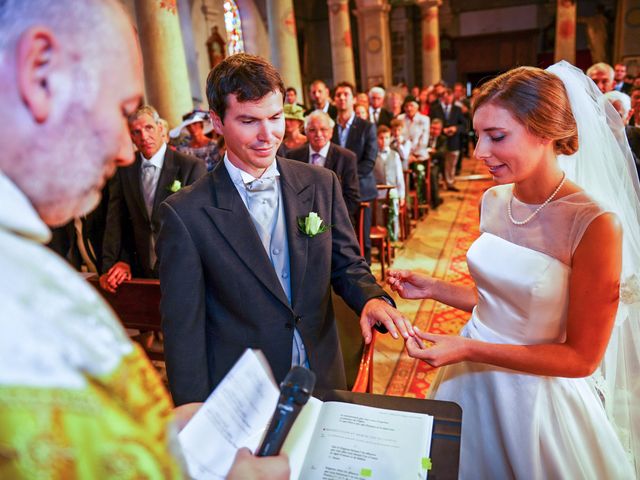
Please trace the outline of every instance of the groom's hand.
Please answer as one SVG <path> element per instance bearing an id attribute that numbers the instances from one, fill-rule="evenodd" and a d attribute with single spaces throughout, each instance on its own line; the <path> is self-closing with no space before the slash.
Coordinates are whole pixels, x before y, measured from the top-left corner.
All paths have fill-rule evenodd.
<path id="1" fill-rule="evenodd" d="M 373 298 L 368 301 L 363 308 L 360 320 L 361 329 L 365 344 L 370 344 L 372 337 L 371 329 L 375 324 L 380 324 L 384 325 L 394 338 L 398 339 L 398 330 L 404 339 L 415 335 L 411 323 L 405 318 L 391 305 L 381 298 Z"/>

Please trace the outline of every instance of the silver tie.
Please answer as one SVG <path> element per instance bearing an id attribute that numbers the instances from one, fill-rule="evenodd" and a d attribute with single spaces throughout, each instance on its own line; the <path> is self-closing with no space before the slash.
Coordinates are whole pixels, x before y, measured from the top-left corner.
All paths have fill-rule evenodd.
<path id="1" fill-rule="evenodd" d="M 149 161 L 143 160 L 142 164 L 141 177 L 142 192 L 143 194 L 145 204 L 149 218 L 151 218 L 156 188 L 155 177 L 155 172 L 156 166 Z"/>
<path id="2" fill-rule="evenodd" d="M 263 233 L 270 237 L 272 228 L 272 224 L 276 213 L 278 198 L 276 187 L 276 177 L 256 179 L 246 185 L 248 209 L 253 220 L 258 230 L 262 229 L 262 232 L 259 231 L 261 238 L 265 239 L 262 234 Z M 266 246 L 268 252 L 268 242 Z"/>

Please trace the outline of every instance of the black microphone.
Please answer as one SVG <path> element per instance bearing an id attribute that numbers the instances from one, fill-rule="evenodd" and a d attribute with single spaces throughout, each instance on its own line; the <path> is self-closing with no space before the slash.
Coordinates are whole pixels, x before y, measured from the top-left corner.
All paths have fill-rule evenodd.
<path id="1" fill-rule="evenodd" d="M 308 369 L 298 366 L 294 366 L 290 371 L 281 384 L 281 393 L 275 411 L 268 428 L 264 439 L 256 454 L 258 456 L 271 456 L 278 455 L 283 444 L 291 428 L 302 408 L 307 402 L 314 388 L 316 377 L 314 373 Z"/>

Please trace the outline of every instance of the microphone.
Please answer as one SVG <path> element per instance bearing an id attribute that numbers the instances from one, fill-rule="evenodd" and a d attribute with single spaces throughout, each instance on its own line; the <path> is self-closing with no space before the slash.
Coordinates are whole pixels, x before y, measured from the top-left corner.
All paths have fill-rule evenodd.
<path id="1" fill-rule="evenodd" d="M 302 408 L 307 402 L 314 388 L 316 377 L 314 373 L 308 369 L 298 366 L 294 366 L 290 371 L 280 385 L 281 389 L 279 400 L 263 441 L 257 452 L 256 456 L 271 456 L 278 455 L 283 444 L 291 428 Z"/>

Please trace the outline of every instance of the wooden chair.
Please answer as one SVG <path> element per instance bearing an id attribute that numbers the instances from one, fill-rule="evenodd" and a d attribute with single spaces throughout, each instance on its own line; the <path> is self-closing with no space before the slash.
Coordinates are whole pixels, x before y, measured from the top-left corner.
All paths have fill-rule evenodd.
<path id="1" fill-rule="evenodd" d="M 139 342 L 151 360 L 164 361 L 164 353 L 161 341 L 158 340 L 161 332 L 161 320 L 159 306 L 161 294 L 159 280 L 153 279 L 132 279 L 121 284 L 115 294 L 110 293 L 99 287 L 98 277 L 90 277 L 89 281 L 111 306 L 126 329 L 136 329 L 142 332 L 153 332 L 143 342 Z"/>
<path id="2" fill-rule="evenodd" d="M 388 233 L 385 227 L 372 225 L 370 232 L 371 245 L 377 247 L 379 255 L 378 257 L 381 265 L 381 280 L 384 280 L 386 272 L 386 258 L 389 258 L 390 263 L 390 243 L 388 240 Z M 359 210 L 358 227 L 358 236 L 360 247 L 361 255 L 364 256 L 364 210 L 367 208 L 371 208 L 369 202 L 361 202 Z M 375 209 L 377 205 L 377 199 L 374 198 L 372 216 L 373 222 L 375 222 Z"/>
<path id="3" fill-rule="evenodd" d="M 417 221 L 419 217 L 418 201 L 417 190 L 414 188 L 410 188 L 413 184 L 411 180 L 413 172 L 410 170 L 403 170 L 404 177 L 407 201 L 411 201 L 411 208 L 412 216 L 413 220 Z M 407 230 L 406 238 L 410 234 L 411 226 L 410 220 L 407 225 Z M 407 218 L 408 221 L 408 215 Z"/>
<path id="4" fill-rule="evenodd" d="M 430 208 L 431 194 L 431 184 L 430 180 L 431 176 L 431 159 L 426 160 L 420 161 L 418 162 L 425 166 L 424 177 L 423 190 L 425 193 L 425 202 L 418 205 L 419 210 L 421 215 L 424 211 L 424 213 L 428 213 Z M 416 182 L 418 181 L 418 177 L 416 174 L 415 177 Z"/>

